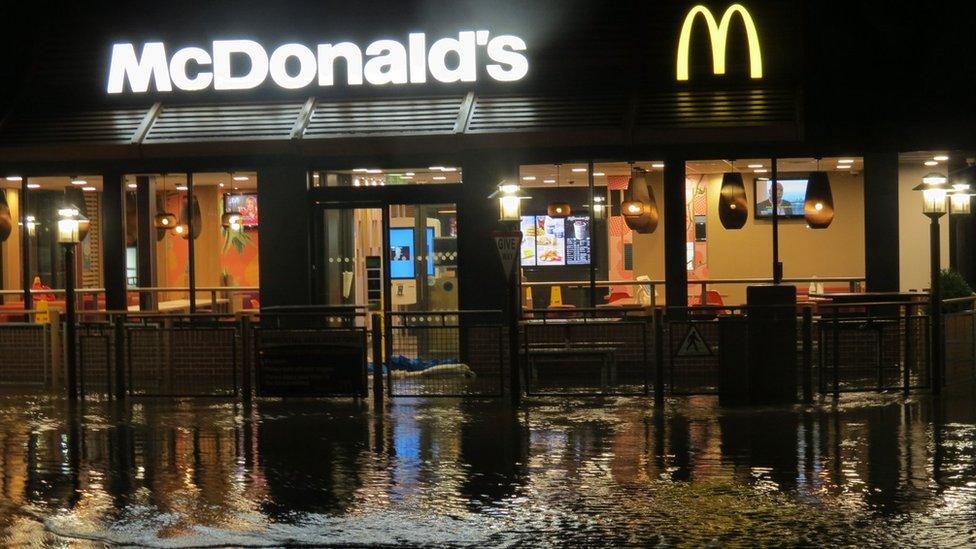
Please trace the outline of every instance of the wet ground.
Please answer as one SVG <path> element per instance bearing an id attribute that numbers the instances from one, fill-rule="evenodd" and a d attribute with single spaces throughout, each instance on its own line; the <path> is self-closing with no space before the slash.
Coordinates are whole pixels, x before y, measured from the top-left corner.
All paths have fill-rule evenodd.
<path id="1" fill-rule="evenodd" d="M 409 544 L 443 546 L 742 545 L 971 546 L 976 543 L 976 400 L 972 393 L 937 400 L 880 395 L 849 396 L 812 407 L 725 410 L 710 396 L 672 400 L 664 413 L 656 413 L 646 398 L 532 401 L 516 411 L 497 401 L 395 400 L 384 414 L 374 414 L 369 404 L 348 401 L 258 402 L 251 406 L 212 400 L 136 400 L 124 406 L 94 402 L 73 413 L 64 402 L 41 396 L 0 395 L 0 545 L 137 544 L 164 546 Z"/>

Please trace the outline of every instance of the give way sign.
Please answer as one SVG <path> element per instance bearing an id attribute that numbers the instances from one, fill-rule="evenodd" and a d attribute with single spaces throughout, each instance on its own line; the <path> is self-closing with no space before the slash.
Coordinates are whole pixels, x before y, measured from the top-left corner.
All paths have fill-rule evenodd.
<path id="1" fill-rule="evenodd" d="M 500 261 L 507 280 L 510 280 L 516 260 L 519 256 L 522 237 L 522 233 L 518 231 L 493 231 L 493 237 Z"/>

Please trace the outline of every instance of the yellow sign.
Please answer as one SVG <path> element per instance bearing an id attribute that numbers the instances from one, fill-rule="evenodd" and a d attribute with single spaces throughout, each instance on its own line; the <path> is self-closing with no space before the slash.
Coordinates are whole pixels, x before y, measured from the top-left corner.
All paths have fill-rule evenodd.
<path id="1" fill-rule="evenodd" d="M 48 301 L 44 300 L 40 300 L 36 302 L 35 308 L 36 312 L 34 316 L 35 323 L 40 324 L 45 324 L 50 323 L 49 305 Z"/>
<path id="2" fill-rule="evenodd" d="M 746 31 L 749 53 L 751 78 L 758 79 L 763 77 L 762 57 L 758 34 L 754 21 L 748 11 L 740 4 L 736 3 L 728 7 L 718 23 L 709 8 L 702 5 L 697 5 L 690 10 L 684 21 L 679 38 L 677 57 L 677 81 L 687 81 L 689 77 L 689 61 L 691 32 L 695 22 L 700 14 L 703 18 L 708 28 L 712 51 L 713 73 L 717 75 L 725 74 L 728 33 L 732 18 L 736 13 L 740 16 Z"/>

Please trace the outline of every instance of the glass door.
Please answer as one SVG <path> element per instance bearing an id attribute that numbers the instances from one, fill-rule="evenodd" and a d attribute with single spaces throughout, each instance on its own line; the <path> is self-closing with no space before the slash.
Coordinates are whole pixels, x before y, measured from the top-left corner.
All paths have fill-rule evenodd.
<path id="1" fill-rule="evenodd" d="M 388 253 L 390 280 L 390 310 L 394 312 L 433 311 L 458 311 L 458 283 L 457 210 L 455 204 L 395 204 L 389 206 Z"/>
<path id="2" fill-rule="evenodd" d="M 379 208 L 336 208 L 327 207 L 318 209 L 315 221 L 320 224 L 316 249 L 316 292 L 319 303 L 330 306 L 355 308 L 376 313 L 383 310 L 383 261 L 384 255 L 383 234 L 383 210 Z"/>

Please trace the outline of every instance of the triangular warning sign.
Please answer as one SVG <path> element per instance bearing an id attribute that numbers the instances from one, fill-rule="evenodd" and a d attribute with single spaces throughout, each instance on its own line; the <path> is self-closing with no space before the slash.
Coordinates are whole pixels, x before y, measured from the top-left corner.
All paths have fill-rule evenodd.
<path id="1" fill-rule="evenodd" d="M 688 332 L 677 352 L 677 356 L 682 357 L 711 356 L 712 352 L 708 344 L 701 336 L 695 326 L 690 326 Z"/>

